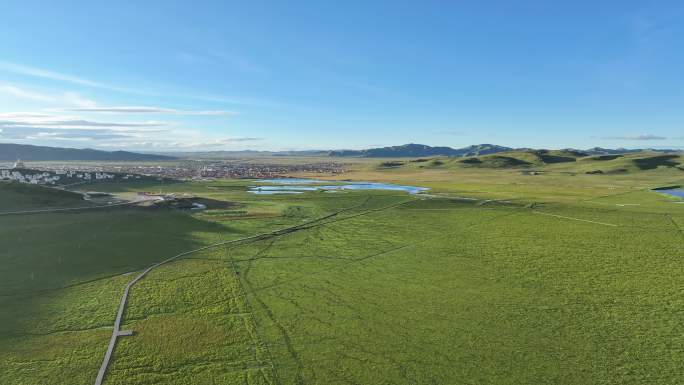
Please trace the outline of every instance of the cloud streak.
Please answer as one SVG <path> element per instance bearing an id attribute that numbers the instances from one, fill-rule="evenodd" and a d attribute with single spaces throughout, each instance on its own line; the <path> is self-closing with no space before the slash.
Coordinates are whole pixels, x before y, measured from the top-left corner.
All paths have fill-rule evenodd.
<path id="1" fill-rule="evenodd" d="M 178 98 L 222 103 L 252 105 L 270 108 L 280 108 L 284 107 L 295 108 L 303 108 L 286 103 L 257 98 L 241 97 L 234 97 L 194 94 L 186 92 L 178 93 L 163 93 L 152 91 L 121 87 L 81 77 L 49 70 L 6 61 L 0 61 L 0 71 L 39 78 L 48 80 L 57 81 L 88 87 L 103 89 L 116 92 L 148 96 L 170 96 Z"/>
<path id="2" fill-rule="evenodd" d="M 208 142 L 203 142 L 187 144 L 179 143 L 175 143 L 176 147 L 186 148 L 209 147 L 220 147 L 237 143 L 261 141 L 265 138 L 253 137 L 231 137 Z"/>
<path id="3" fill-rule="evenodd" d="M 95 107 L 77 108 L 61 109 L 61 111 L 75 112 L 96 113 L 121 114 L 157 114 L 180 115 L 207 116 L 221 116 L 232 115 L 237 114 L 233 111 L 217 110 L 197 111 L 173 109 L 169 108 L 145 106 L 117 106 L 113 107 Z"/>
<path id="4" fill-rule="evenodd" d="M 53 97 L 45 94 L 31 91 L 25 89 L 10 85 L 0 85 L 0 92 L 14 97 L 32 100 L 37 101 L 47 102 L 54 101 Z"/>
<path id="5" fill-rule="evenodd" d="M 54 117 L 47 115 L 20 115 L 17 117 L 0 120 L 0 127 L 6 128 L 35 127 L 70 128 L 135 128 L 158 127 L 169 125 L 167 123 L 154 121 L 144 122 L 108 122 L 94 121 L 70 117 Z"/>
<path id="6" fill-rule="evenodd" d="M 239 105 L 248 105 L 266 108 L 285 108 L 303 110 L 311 110 L 311 108 L 273 100 L 249 97 L 230 97 L 222 95 L 213 95 L 191 92 L 184 90 L 173 92 L 162 92 L 151 90 L 145 90 L 122 87 L 55 71 L 0 60 L 0 72 L 5 72 L 54 81 L 58 81 L 85 87 L 89 87 L 130 94 L 159 97 L 172 97 L 180 99 Z M 174 114 L 183 115 L 230 115 L 235 113 L 230 111 L 187 111 L 177 110 Z M 30 94 L 15 87 L 12 89 L 5 89 L 4 93 L 12 93 L 16 96 L 35 99 L 40 97 L 44 101 L 54 101 L 54 97 L 46 99 L 37 94 Z M 81 103 L 75 103 L 71 103 L 83 107 L 97 107 L 93 101 L 85 101 Z M 118 107 L 112 107 L 110 113 L 117 113 Z M 130 112 L 134 113 L 145 113 L 143 112 Z"/>
<path id="7" fill-rule="evenodd" d="M 73 92 L 65 92 L 61 94 L 52 94 L 25 88 L 15 86 L 15 85 L 5 84 L 0 86 L 0 94 L 4 94 L 14 98 L 18 98 L 48 103 L 57 103 L 77 106 L 83 108 L 91 107 L 95 105 L 94 101 L 82 97 L 78 94 Z"/>
<path id="8" fill-rule="evenodd" d="M 199 117 L 217 117 L 234 115 L 238 112 L 220 109 L 209 109 L 220 104 L 250 104 L 264 106 L 277 106 L 267 101 L 246 98 L 235 100 L 219 96 L 214 99 L 193 95 L 191 91 L 180 94 L 147 92 L 125 88 L 79 76 L 0 60 L 0 76 L 8 73 L 43 80 L 40 87 L 0 82 L 0 98 L 12 105 L 18 105 L 27 112 L 0 112 L 0 140 L 49 145 L 65 145 L 72 141 L 76 145 L 87 143 L 88 147 L 133 149 L 137 148 L 215 150 L 246 146 L 265 139 L 257 137 L 232 137 L 208 131 L 202 128 L 191 129 L 182 127 L 194 120 L 196 124 L 209 124 L 216 128 L 217 121 L 210 121 Z M 102 104 L 83 97 L 78 93 L 54 89 L 50 82 L 61 82 L 63 86 L 81 91 L 81 87 L 153 96 L 212 101 L 211 107 L 204 110 L 202 106 L 185 109 L 181 106 L 174 108 L 157 105 L 158 101 L 151 101 L 149 106 L 144 100 L 132 105 Z M 83 93 L 96 91 L 84 89 Z"/>
<path id="9" fill-rule="evenodd" d="M 234 111 L 222 110 L 186 110 L 153 106 L 100 106 L 95 101 L 81 97 L 78 93 L 66 92 L 62 94 L 52 94 L 34 90 L 9 84 L 0 84 L 0 94 L 5 94 L 15 98 L 27 99 L 34 101 L 72 105 L 77 107 L 59 108 L 48 109 L 51 111 L 114 114 L 149 114 L 172 115 L 195 116 L 228 116 L 238 114 Z"/>
<path id="10" fill-rule="evenodd" d="M 8 72 L 20 75 L 35 77 L 50 80 L 64 82 L 82 86 L 104 89 L 117 92 L 149 95 L 152 93 L 127 88 L 119 87 L 103 83 L 80 77 L 35 67 L 27 66 L 6 61 L 0 61 L 0 71 Z"/>
<path id="11" fill-rule="evenodd" d="M 30 76 L 53 80 L 63 81 L 80 85 L 102 88 L 108 88 L 103 84 L 78 77 L 33 67 L 18 64 L 5 61 L 0 61 L 0 70 L 1 70 L 17 74 Z"/>
<path id="12" fill-rule="evenodd" d="M 662 140 L 666 140 L 669 138 L 661 136 L 652 134 L 639 134 L 641 135 L 626 136 L 606 137 L 602 137 L 602 139 L 615 140 L 629 140 L 639 141 Z"/>
<path id="13" fill-rule="evenodd" d="M 71 140 L 81 141 L 90 140 L 96 140 L 129 139 L 137 137 L 136 133 L 126 132 L 120 132 L 116 130 L 106 129 L 91 130 L 89 129 L 60 129 L 32 127 L 4 127 L 0 129 L 0 139 L 7 140 L 60 140 L 58 141 Z"/>
<path id="14" fill-rule="evenodd" d="M 167 122 L 153 121 L 103 121 L 86 119 L 79 116 L 54 115 L 45 113 L 20 112 L 0 113 L 0 140 L 53 145 L 66 145 L 70 143 L 96 148 L 145 149 L 170 150 L 216 150 L 224 148 L 233 148 L 264 140 L 259 137 L 239 137 L 211 136 L 196 130 L 176 128 Z"/>

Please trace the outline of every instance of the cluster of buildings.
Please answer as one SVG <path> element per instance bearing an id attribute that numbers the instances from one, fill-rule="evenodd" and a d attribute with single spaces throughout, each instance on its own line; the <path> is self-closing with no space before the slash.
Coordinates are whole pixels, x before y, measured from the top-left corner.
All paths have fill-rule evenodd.
<path id="1" fill-rule="evenodd" d="M 334 162 L 321 162 L 305 164 L 263 164 L 233 163 L 215 162 L 217 163 L 204 164 L 193 169 L 188 169 L 186 178 L 195 179 L 216 179 L 227 178 L 236 179 L 245 178 L 250 179 L 277 178 L 288 174 L 295 173 L 337 174 L 345 171 L 342 165 Z"/>
<path id="2" fill-rule="evenodd" d="M 67 170 L 58 170 L 53 172 L 58 176 L 61 175 L 69 179 L 79 179 L 85 181 L 98 180 L 102 180 L 115 179 L 117 175 L 103 172 L 82 172 Z"/>
<path id="3" fill-rule="evenodd" d="M 238 161 L 187 161 L 179 163 L 172 163 L 161 165 L 115 165 L 89 166 L 93 169 L 110 171 L 125 175 L 123 179 L 138 177 L 142 175 L 150 177 L 174 179 L 180 180 L 229 179 L 252 179 L 275 178 L 298 172 L 324 174 L 336 174 L 345 172 L 343 165 L 333 162 L 321 162 L 305 164 L 261 164 Z M 80 166 L 81 171 L 88 166 Z"/>
<path id="4" fill-rule="evenodd" d="M 0 180 L 13 181 L 22 183 L 51 185 L 73 183 L 82 181 L 107 180 L 112 180 L 116 178 L 116 174 L 104 172 L 84 172 L 73 170 L 64 169 L 50 170 L 41 170 L 27 169 L 22 160 L 17 160 L 11 169 L 0 169 Z"/>
<path id="5" fill-rule="evenodd" d="M 62 178 L 60 176 L 51 174 L 50 172 L 33 171 L 14 169 L 9 170 L 3 168 L 0 172 L 0 180 L 6 180 L 32 184 L 47 184 L 54 185 Z"/>

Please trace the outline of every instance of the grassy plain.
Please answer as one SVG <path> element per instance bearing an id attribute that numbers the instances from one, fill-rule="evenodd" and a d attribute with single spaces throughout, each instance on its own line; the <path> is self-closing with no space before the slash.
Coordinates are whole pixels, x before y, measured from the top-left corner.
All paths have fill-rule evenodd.
<path id="1" fill-rule="evenodd" d="M 122 327 L 136 332 L 118 344 L 105 384 L 519 384 L 523 383 L 600 384 L 676 383 L 684 374 L 684 318 L 682 314 L 684 203 L 648 189 L 659 186 L 683 184 L 684 172 L 670 165 L 617 173 L 585 174 L 597 167 L 589 160 L 538 165 L 541 174 L 531 175 L 523 168 L 483 168 L 458 165 L 419 167 L 424 161 L 386 169 L 364 159 L 339 179 L 374 180 L 432 187 L 429 198 L 379 191 L 259 196 L 244 192 L 252 181 L 214 181 L 157 185 L 149 181 L 102 185 L 96 189 L 116 192 L 157 191 L 187 193 L 238 203 L 230 208 L 191 214 L 165 209 L 117 209 L 74 214 L 59 213 L 0 218 L 2 309 L 9 309 L 0 316 L 0 382 L 10 384 L 92 384 L 107 343 L 122 288 L 132 275 L 123 275 L 174 254 L 210 243 L 300 225 L 286 232 L 205 250 L 155 270 L 133 288 Z"/>

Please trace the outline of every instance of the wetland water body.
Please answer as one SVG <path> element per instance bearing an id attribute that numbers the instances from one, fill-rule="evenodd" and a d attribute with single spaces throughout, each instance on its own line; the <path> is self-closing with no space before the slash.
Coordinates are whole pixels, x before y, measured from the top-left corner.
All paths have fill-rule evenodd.
<path id="1" fill-rule="evenodd" d="M 327 192 L 333 192 L 341 190 L 375 190 L 404 191 L 410 194 L 415 194 L 429 190 L 429 188 L 421 187 L 369 182 L 349 182 L 341 184 L 330 185 L 322 184 L 327 182 L 325 181 L 306 179 L 282 178 L 284 179 L 277 179 L 263 180 L 258 183 L 268 183 L 273 185 L 257 186 L 250 187 L 249 192 L 256 194 L 296 194 L 310 191 L 323 190 Z"/>
<path id="2" fill-rule="evenodd" d="M 684 198 L 684 189 L 666 189 L 662 190 L 655 190 L 655 191 L 669 195 L 678 197 L 683 198 Z"/>

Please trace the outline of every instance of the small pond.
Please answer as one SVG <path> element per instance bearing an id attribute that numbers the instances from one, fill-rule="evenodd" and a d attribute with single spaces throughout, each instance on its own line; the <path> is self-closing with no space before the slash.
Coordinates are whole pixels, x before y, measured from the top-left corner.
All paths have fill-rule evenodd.
<path id="1" fill-rule="evenodd" d="M 299 178 L 280 178 L 276 179 L 262 179 L 257 181 L 257 183 L 273 184 L 284 185 L 299 185 L 312 184 L 331 183 L 325 181 L 313 179 Z"/>
<path id="2" fill-rule="evenodd" d="M 682 198 L 684 198 L 684 189 L 657 189 L 654 191 L 661 193 Z"/>
<path id="3" fill-rule="evenodd" d="M 333 192 L 341 190 L 374 190 L 397 191 L 403 191 L 411 194 L 415 194 L 428 190 L 430 188 L 382 183 L 368 182 L 346 182 L 339 184 L 320 184 L 327 181 L 308 179 L 282 178 L 284 179 L 278 179 L 262 180 L 258 183 L 269 183 L 274 185 L 256 186 L 250 187 L 249 192 L 256 194 L 291 194 L 302 193 L 308 191 L 322 190 L 328 192 Z"/>

